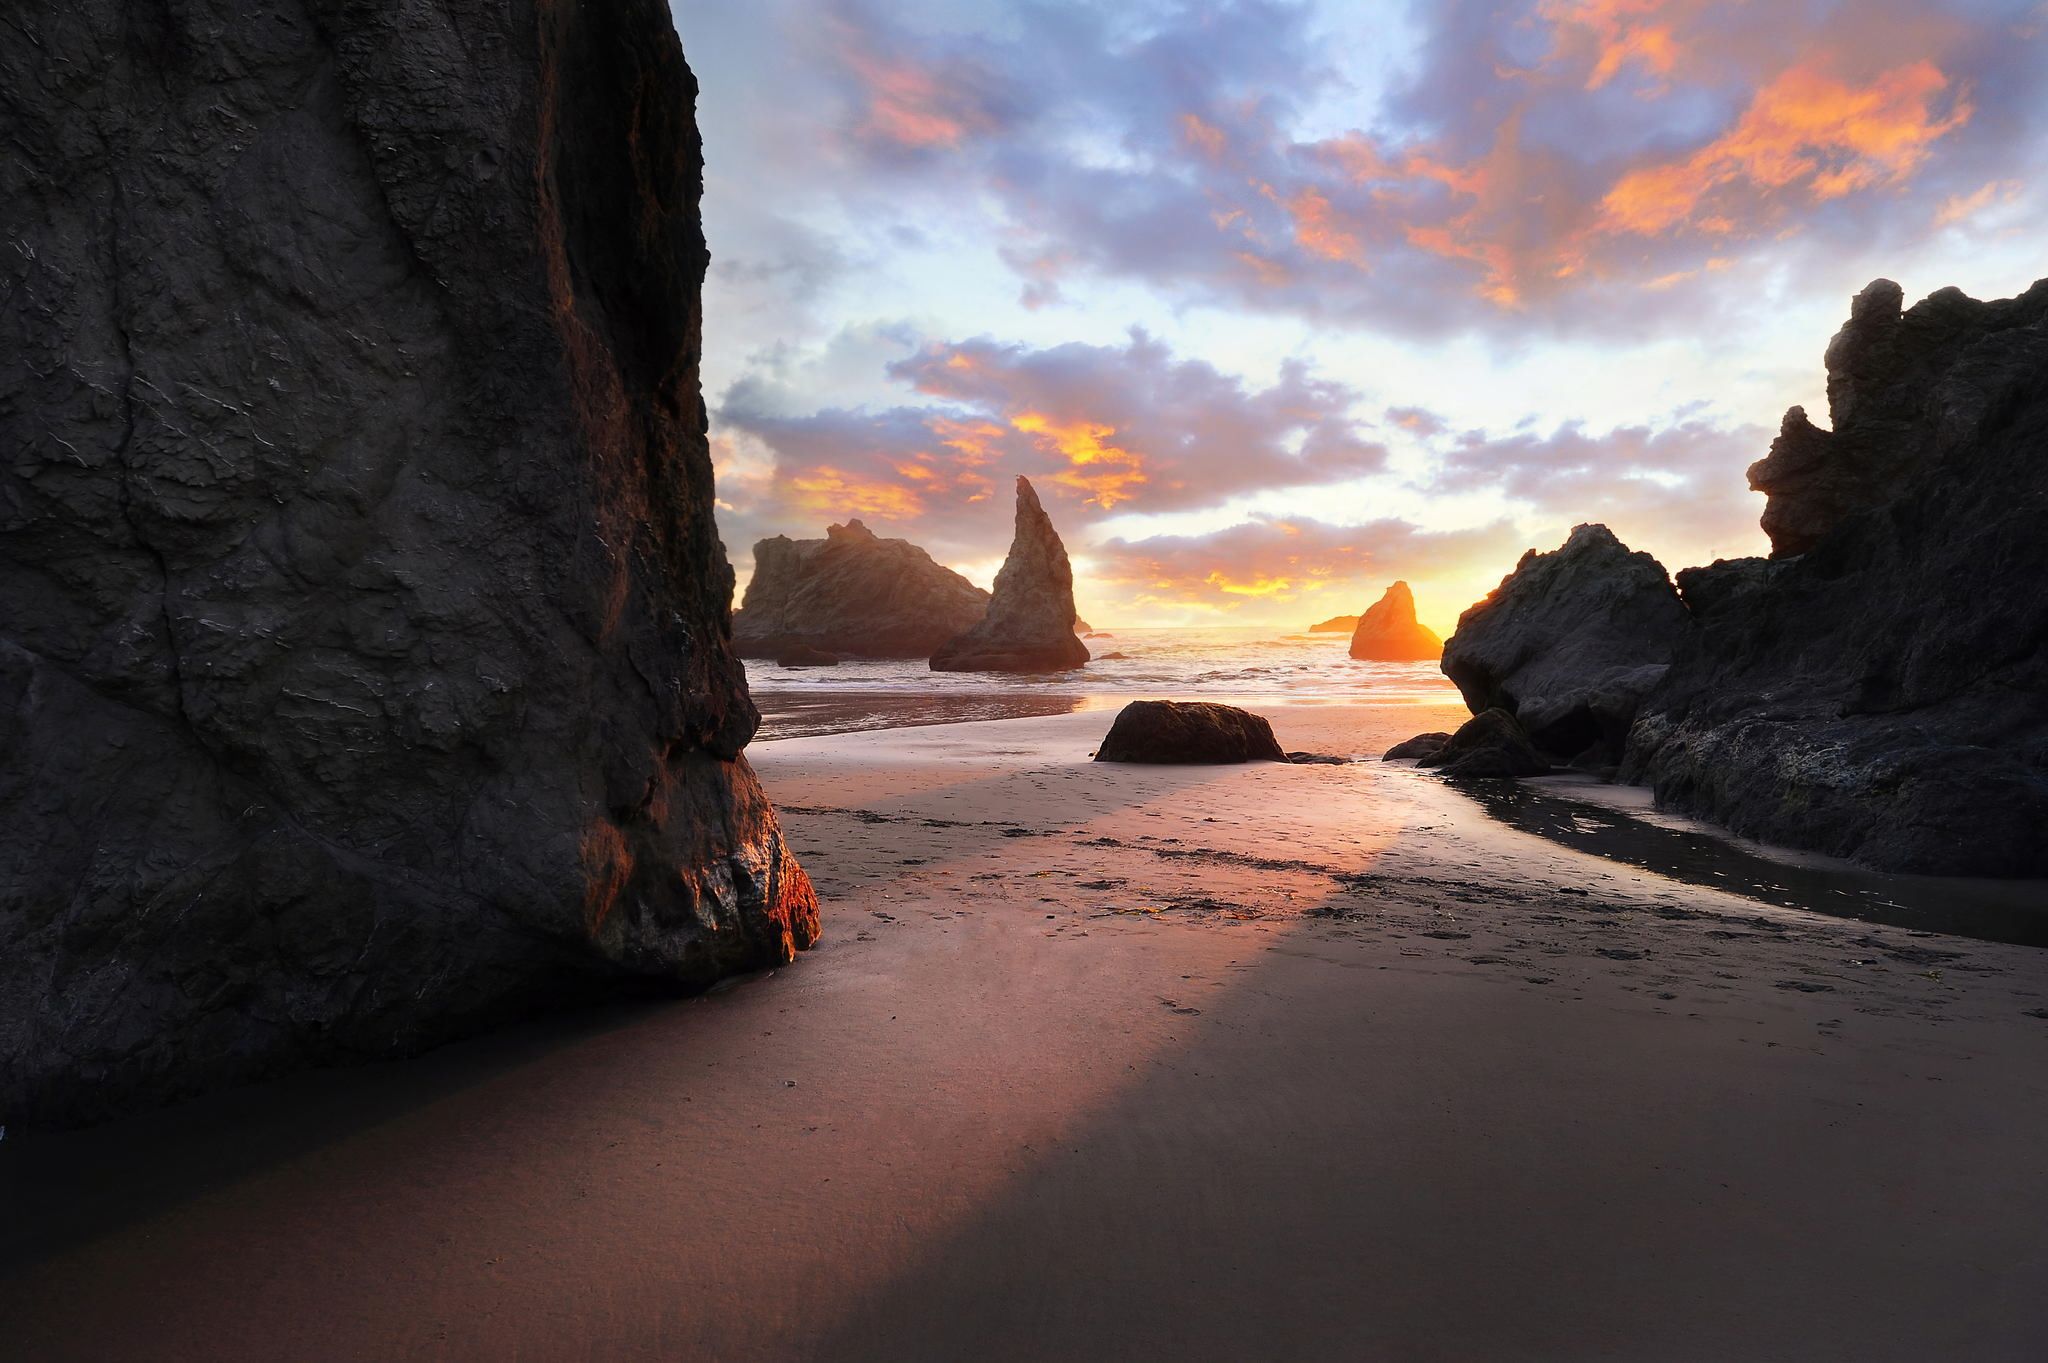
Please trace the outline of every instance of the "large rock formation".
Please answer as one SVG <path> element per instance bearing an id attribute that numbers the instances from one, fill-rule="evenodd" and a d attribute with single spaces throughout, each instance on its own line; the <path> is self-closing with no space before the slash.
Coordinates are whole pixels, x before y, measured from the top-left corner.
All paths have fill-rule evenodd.
<path id="1" fill-rule="evenodd" d="M 1326 619 L 1309 627 L 1308 633 L 1337 633 L 1350 634 L 1354 633 L 1362 617 L 1355 615 L 1343 615 Z"/>
<path id="2" fill-rule="evenodd" d="M 1135 701 L 1122 708 L 1095 755 L 1096 761 L 1150 764 L 1238 764 L 1256 760 L 1286 762 L 1291 760 L 1278 744 L 1268 720 L 1238 707 L 1212 703 L 1159 701 Z"/>
<path id="3" fill-rule="evenodd" d="M 1771 495 L 1764 517 L 1775 555 L 1686 571 L 1678 578 L 1692 621 L 1631 737 L 1623 776 L 1652 783 L 1659 802 L 1770 841 L 1850 856 L 1882 869 L 2015 876 L 2048 876 L 2048 360 L 2048 280 L 2011 301 L 1979 302 L 1946 288 L 1901 314 L 1898 286 L 1878 280 L 1855 299 L 1850 320 L 1827 350 L 1832 432 L 1813 429 L 1797 411 L 1751 481 Z"/>
<path id="4" fill-rule="evenodd" d="M 1659 680 L 1689 625 L 1687 613 L 1662 566 L 1649 554 L 1629 551 L 1604 525 L 1580 525 L 1561 548 L 1546 554 L 1531 550 L 1491 594 L 1464 612 L 1443 651 L 1442 667 L 1475 715 L 1498 707 L 1517 719 L 1538 747 L 1559 760 L 1601 767 L 1618 762 L 1641 699 Z"/>
<path id="5" fill-rule="evenodd" d="M 725 637 L 732 578 L 717 537 L 698 371 L 701 167 L 690 74 L 662 0 L 583 4 L 424 0 L 398 7 L 325 0 L 19 0 L 0 51 L 8 152 L 0 161 L 6 342 L 0 349 L 0 1122 L 70 1121 L 300 1064 L 404 1051 L 533 1007 L 647 986 L 688 986 L 787 959 L 816 936 L 816 903 L 741 752 L 758 720 Z"/>
<path id="6" fill-rule="evenodd" d="M 1349 645 L 1349 655 L 1352 659 L 1382 661 L 1436 661 L 1442 656 L 1444 645 L 1442 639 L 1417 621 L 1413 593 L 1405 581 L 1397 581 L 1390 586 L 1380 599 L 1360 617 Z"/>
<path id="7" fill-rule="evenodd" d="M 905 540 L 877 538 L 858 518 L 829 528 L 823 540 L 762 539 L 754 547 L 755 571 L 733 623 L 733 644 L 740 657 L 778 657 L 805 647 L 845 657 L 928 658 L 937 648 L 983 618 L 990 594 L 932 559 L 925 550 Z"/>
<path id="8" fill-rule="evenodd" d="M 1045 672 L 1076 668 L 1089 661 L 1089 649 L 1074 635 L 1075 612 L 1071 569 L 1064 546 L 1027 479 L 1017 478 L 1014 537 L 982 620 L 934 651 L 929 667 L 939 671 Z"/>

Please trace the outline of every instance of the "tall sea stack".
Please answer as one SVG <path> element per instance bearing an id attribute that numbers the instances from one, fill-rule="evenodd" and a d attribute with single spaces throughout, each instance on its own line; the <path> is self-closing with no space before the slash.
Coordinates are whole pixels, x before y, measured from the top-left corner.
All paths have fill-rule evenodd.
<path id="1" fill-rule="evenodd" d="M 1078 619 L 1074 604 L 1071 567 L 1064 546 L 1027 478 L 1017 478 L 1014 536 L 983 619 L 939 648 L 929 660 L 932 671 L 1050 672 L 1080 667 L 1091 658 L 1088 649 L 1075 635 Z"/>
<path id="2" fill-rule="evenodd" d="M 0 166 L 7 333 L 0 357 L 0 911 L 0 1122 L 71 1122 L 306 1063 L 405 1051 L 542 1005 L 648 987 L 688 987 L 789 958 L 817 935 L 816 902 L 741 751 L 759 720 L 726 639 L 732 576 L 717 537 L 698 371 L 704 248 L 693 83 L 665 4 L 422 0 L 400 8 L 314 0 L 213 0 L 173 7 L 116 0 L 22 0 L 0 59 L 10 147 Z"/>

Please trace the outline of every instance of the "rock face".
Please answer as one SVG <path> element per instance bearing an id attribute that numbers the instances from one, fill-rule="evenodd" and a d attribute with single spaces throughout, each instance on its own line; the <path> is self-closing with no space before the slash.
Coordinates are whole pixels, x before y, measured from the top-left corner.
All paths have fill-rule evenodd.
<path id="1" fill-rule="evenodd" d="M 1648 554 L 1630 551 L 1603 525 L 1580 525 L 1558 551 L 1528 553 L 1494 592 L 1462 614 L 1455 633 L 1443 648 L 1442 667 L 1475 715 L 1496 707 L 1515 717 L 1538 747 L 1558 760 L 1607 767 L 1619 761 L 1641 699 L 1656 685 L 1689 626 L 1688 615 L 1662 566 Z"/>
<path id="2" fill-rule="evenodd" d="M 1442 731 L 1429 731 L 1415 736 L 1391 747 L 1382 754 L 1382 761 L 1410 759 L 1421 761 L 1436 756 L 1450 741 L 1453 735 Z"/>
<path id="3" fill-rule="evenodd" d="M 21 0 L 0 53 L 9 148 L 0 165 L 6 343 L 0 350 L 0 1121 L 65 1123 L 307 1063 L 399 1052 L 560 1000 L 687 986 L 788 959 L 817 935 L 816 902 L 741 751 L 759 720 L 725 636 L 732 577 L 718 540 L 698 371 L 703 248 L 694 83 L 661 0 L 585 6 L 420 0 L 400 8 L 313 0 L 207 0 L 171 7 L 113 0 Z"/>
<path id="4" fill-rule="evenodd" d="M 1653 784 L 1659 803 L 1770 841 L 1848 856 L 1885 870 L 2017 876 L 2048 874 L 2048 506 L 2048 280 L 2011 300 L 1985 303 L 1943 289 L 1900 315 L 1898 286 L 1878 280 L 1855 299 L 1850 320 L 1826 351 L 1833 432 L 1815 430 L 1798 412 L 1750 480 L 1771 495 L 1764 519 L 1775 554 L 1679 574 L 1692 623 L 1631 735 L 1623 776 Z"/>
<path id="5" fill-rule="evenodd" d="M 1442 656 L 1444 645 L 1440 637 L 1417 621 L 1412 591 L 1405 581 L 1397 581 L 1389 587 L 1380 600 L 1360 617 L 1349 646 L 1349 655 L 1354 659 L 1384 661 L 1436 661 Z"/>
<path id="6" fill-rule="evenodd" d="M 1337 633 L 1352 634 L 1356 629 L 1362 617 L 1354 615 L 1332 617 L 1310 626 L 1308 632 L 1313 633 Z"/>
<path id="7" fill-rule="evenodd" d="M 1236 707 L 1211 703 L 1182 703 L 1167 701 L 1136 701 L 1122 708 L 1095 756 L 1097 761 L 1155 764 L 1232 764 L 1258 760 L 1284 762 L 1290 759 L 1280 748 L 1267 719 Z"/>
<path id="8" fill-rule="evenodd" d="M 1071 567 L 1064 546 L 1026 478 L 1018 477 L 1014 537 L 982 619 L 938 648 L 929 659 L 932 671 L 1048 672 L 1080 667 L 1090 659 L 1089 649 L 1076 637 Z"/>
<path id="9" fill-rule="evenodd" d="M 1502 708 L 1484 710 L 1462 726 L 1442 744 L 1417 759 L 1420 766 L 1439 768 L 1441 775 L 1464 778 L 1504 778 L 1545 774 L 1551 765 L 1516 718 Z"/>
<path id="10" fill-rule="evenodd" d="M 742 657 L 772 658 L 804 647 L 844 657 L 927 658 L 942 644 L 982 619 L 990 594 L 933 560 L 923 549 L 904 540 L 877 538 L 858 518 L 832 527 L 821 540 L 762 539 L 754 547 L 755 571 L 733 623 L 734 650 Z"/>

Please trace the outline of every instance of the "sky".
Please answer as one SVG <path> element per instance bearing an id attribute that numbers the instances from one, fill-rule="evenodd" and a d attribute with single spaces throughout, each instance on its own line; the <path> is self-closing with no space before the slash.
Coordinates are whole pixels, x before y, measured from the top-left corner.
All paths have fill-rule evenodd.
<path id="1" fill-rule="evenodd" d="M 698 80 L 706 162 L 705 382 L 724 538 L 743 584 L 760 536 L 812 537 L 854 515 L 988 586 L 1012 533 L 1012 476 L 1030 476 L 1074 558 L 1078 608 L 1093 625 L 1285 625 L 1359 612 L 1396 578 L 1413 584 L 1422 620 L 1444 632 L 1530 548 L 1553 549 L 1577 522 L 1600 521 L 1671 569 L 1767 550 L 1744 475 L 1794 403 L 1826 425 L 1822 352 L 1856 292 L 1875 277 L 1898 280 L 1911 302 L 1941 287 L 2006 298 L 2047 273 L 2048 5 L 2044 0 L 1530 0 L 1512 4 L 1227 0 L 673 0 L 677 24 Z"/>

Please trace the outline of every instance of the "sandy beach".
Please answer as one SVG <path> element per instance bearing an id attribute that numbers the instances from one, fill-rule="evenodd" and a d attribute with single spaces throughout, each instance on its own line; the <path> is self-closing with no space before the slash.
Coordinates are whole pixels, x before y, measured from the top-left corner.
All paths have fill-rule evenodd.
<path id="1" fill-rule="evenodd" d="M 15 1135 L 0 1145 L 6 1204 L 0 1352 L 23 1359 L 1627 1359 L 2034 1359 L 2048 1346 L 2048 952 L 1786 907 L 1855 888 L 1828 869 L 1679 875 L 1571 845 L 1608 827 L 1592 806 L 1525 819 L 1400 764 L 1118 768 L 1088 761 L 1110 710 L 1065 713 L 778 739 L 750 751 L 825 904 L 826 939 L 796 965 L 697 998 L 556 1017 L 406 1061 L 306 1075 L 82 1132 Z M 1266 709 L 1285 747 L 1351 757 L 1458 719 L 1445 707 L 1304 705 Z M 2039 885 L 1953 891 L 2024 941 Z M 1944 888 L 1900 886 L 1901 914 L 1938 911 Z"/>

